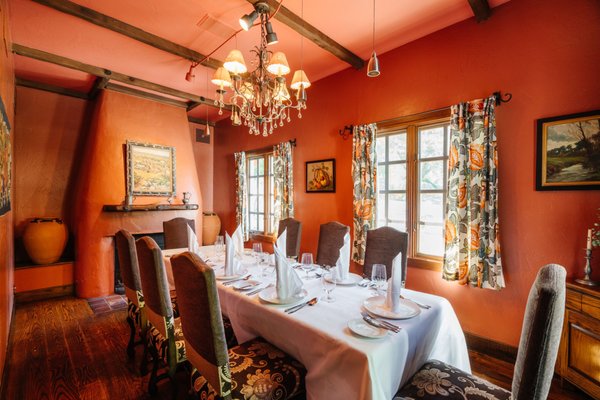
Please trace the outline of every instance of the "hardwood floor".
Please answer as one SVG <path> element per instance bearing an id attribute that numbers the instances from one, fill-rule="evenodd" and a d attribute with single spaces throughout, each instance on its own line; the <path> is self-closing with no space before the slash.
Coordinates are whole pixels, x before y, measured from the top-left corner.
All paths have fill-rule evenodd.
<path id="1" fill-rule="evenodd" d="M 125 353 L 128 337 L 128 328 L 125 322 L 126 311 L 122 310 L 102 315 L 94 315 L 86 301 L 72 298 L 65 298 L 17 306 L 12 351 L 9 357 L 6 399 L 91 399 L 97 400 L 110 399 L 148 399 L 147 388 L 148 376 L 140 378 L 138 368 L 141 351 L 138 346 L 135 361 L 128 360 Z M 512 364 L 470 351 L 473 373 L 509 390 L 513 368 Z M 563 388 L 555 378 L 549 400 L 582 400 L 592 399 L 564 381 Z M 159 394 L 154 398 L 171 399 L 171 384 L 166 380 L 159 384 Z M 185 372 L 178 374 L 179 386 L 179 399 L 185 399 L 188 385 Z"/>

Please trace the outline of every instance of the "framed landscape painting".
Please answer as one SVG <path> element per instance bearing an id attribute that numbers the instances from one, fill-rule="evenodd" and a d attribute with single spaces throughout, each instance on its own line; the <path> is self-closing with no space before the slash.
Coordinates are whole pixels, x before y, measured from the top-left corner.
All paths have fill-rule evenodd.
<path id="1" fill-rule="evenodd" d="M 537 121 L 537 167 L 536 190 L 581 190 L 600 189 L 600 110 L 541 119 Z"/>
<path id="2" fill-rule="evenodd" d="M 127 141 L 127 189 L 128 195 L 135 196 L 163 196 L 167 197 L 174 196 L 176 192 L 175 169 L 175 148 L 173 147 Z"/>
<path id="3" fill-rule="evenodd" d="M 326 192 L 335 193 L 335 159 L 326 159 L 324 160 L 319 160 L 306 162 L 306 193 L 315 193 Z"/>
<path id="4" fill-rule="evenodd" d="M 11 196 L 12 178 L 11 174 L 12 166 L 12 158 L 10 134 L 10 125 L 2 99 L 0 97 L 0 215 L 3 215 L 11 210 Z"/>

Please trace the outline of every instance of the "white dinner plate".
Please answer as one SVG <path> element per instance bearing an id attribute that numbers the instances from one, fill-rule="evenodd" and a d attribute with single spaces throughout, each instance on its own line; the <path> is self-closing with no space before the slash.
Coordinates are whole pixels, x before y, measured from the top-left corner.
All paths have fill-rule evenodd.
<path id="1" fill-rule="evenodd" d="M 344 280 L 339 280 L 336 276 L 335 282 L 337 285 L 348 286 L 356 285 L 358 283 L 363 280 L 363 277 L 359 275 L 353 273 L 349 273 L 347 278 Z M 330 282 L 332 281 L 331 276 L 332 275 L 326 275 L 324 279 Z"/>
<path id="2" fill-rule="evenodd" d="M 387 330 L 380 328 L 374 326 L 369 324 L 359 317 L 358 319 L 353 319 L 348 322 L 348 327 L 351 331 L 360 336 L 368 338 L 376 339 L 384 337 L 387 335 Z"/>
<path id="3" fill-rule="evenodd" d="M 230 285 L 230 287 L 231 287 L 237 290 L 249 290 L 255 287 L 261 283 L 260 281 L 254 280 L 241 280 Z"/>
<path id="4" fill-rule="evenodd" d="M 303 300 L 307 297 L 308 293 L 304 288 L 296 295 L 290 298 L 285 300 L 281 300 L 278 298 L 277 289 L 275 286 L 259 292 L 259 297 L 260 299 L 273 304 L 285 305 L 299 302 Z"/>
<path id="5" fill-rule="evenodd" d="M 380 317 L 391 319 L 407 319 L 415 317 L 421 313 L 421 309 L 412 301 L 405 299 L 400 299 L 400 308 L 399 312 L 395 313 L 388 309 L 384 306 L 386 298 L 383 296 L 377 296 L 368 298 L 364 301 L 363 305 L 368 312 Z"/>
<path id="6" fill-rule="evenodd" d="M 237 274 L 233 275 L 229 275 L 227 276 L 223 275 L 225 271 L 224 267 L 219 267 L 219 272 L 215 272 L 215 278 L 218 280 L 229 280 L 238 278 L 246 274 L 247 270 L 243 267 Z M 217 269 L 216 267 L 215 270 Z"/>

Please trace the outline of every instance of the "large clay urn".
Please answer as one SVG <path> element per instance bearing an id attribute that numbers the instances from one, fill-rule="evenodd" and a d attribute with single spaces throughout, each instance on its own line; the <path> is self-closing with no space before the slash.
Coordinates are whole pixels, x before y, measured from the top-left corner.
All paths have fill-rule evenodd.
<path id="1" fill-rule="evenodd" d="M 216 213 L 210 212 L 203 212 L 203 218 L 202 239 L 203 245 L 212 245 L 215 243 L 217 235 L 220 233 L 221 226 L 221 222 L 219 217 Z"/>
<path id="2" fill-rule="evenodd" d="M 48 264 L 53 263 L 59 260 L 67 243 L 68 232 L 66 226 L 60 218 L 34 218 L 26 225 L 23 237 L 23 242 L 26 250 L 30 258 L 37 264 Z"/>

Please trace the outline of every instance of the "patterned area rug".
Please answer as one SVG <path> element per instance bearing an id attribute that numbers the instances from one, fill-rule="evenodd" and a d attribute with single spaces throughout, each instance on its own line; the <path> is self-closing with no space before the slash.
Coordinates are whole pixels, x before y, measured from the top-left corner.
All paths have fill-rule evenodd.
<path id="1" fill-rule="evenodd" d="M 106 314 L 114 311 L 126 309 L 127 307 L 127 301 L 125 295 L 114 294 L 105 297 L 93 298 L 87 300 L 90 307 L 94 313 L 94 314 L 99 315 Z"/>

